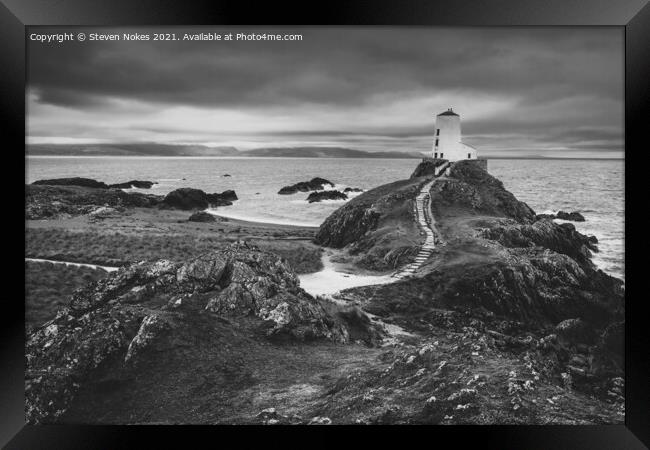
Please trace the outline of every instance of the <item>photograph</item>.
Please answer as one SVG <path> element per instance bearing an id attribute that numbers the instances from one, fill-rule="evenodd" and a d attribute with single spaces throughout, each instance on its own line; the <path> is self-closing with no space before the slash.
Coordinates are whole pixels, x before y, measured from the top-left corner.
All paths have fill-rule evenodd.
<path id="1" fill-rule="evenodd" d="M 625 33 L 621 27 L 251 26 L 194 26 L 90 27 L 30 26 L 26 30 L 25 259 L 25 412 L 27 424 L 419 425 L 597 425 L 625 423 Z"/>

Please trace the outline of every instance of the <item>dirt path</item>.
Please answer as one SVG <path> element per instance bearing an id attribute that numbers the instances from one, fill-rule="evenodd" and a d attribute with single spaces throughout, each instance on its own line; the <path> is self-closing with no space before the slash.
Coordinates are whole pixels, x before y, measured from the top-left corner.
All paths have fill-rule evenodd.
<path id="1" fill-rule="evenodd" d="M 120 267 L 114 267 L 95 265 L 96 264 L 79 263 L 63 261 L 33 258 L 25 258 L 25 261 L 36 262 L 40 262 L 56 264 L 62 264 L 71 266 L 82 267 L 86 267 L 98 270 L 104 270 L 108 272 L 116 271 Z"/>

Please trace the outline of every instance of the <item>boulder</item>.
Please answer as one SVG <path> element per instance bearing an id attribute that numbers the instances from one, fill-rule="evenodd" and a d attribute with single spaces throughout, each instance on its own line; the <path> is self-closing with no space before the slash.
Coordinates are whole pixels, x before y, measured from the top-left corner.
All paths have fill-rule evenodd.
<path id="1" fill-rule="evenodd" d="M 301 182 L 288 186 L 281 188 L 278 194 L 285 195 L 294 194 L 298 192 L 306 192 L 322 190 L 328 185 L 334 188 L 334 183 L 328 180 L 322 178 L 316 177 L 309 181 Z"/>
<path id="2" fill-rule="evenodd" d="M 65 178 L 49 179 L 39 180 L 32 183 L 32 185 L 39 185 L 62 186 L 79 186 L 93 188 L 98 188 L 105 189 L 109 187 L 108 185 L 102 182 L 93 179 L 78 177 L 74 177 L 72 178 Z"/>
<path id="3" fill-rule="evenodd" d="M 359 188 L 358 188 L 346 187 L 343 192 L 347 193 L 350 192 L 363 192 L 363 189 Z"/>
<path id="4" fill-rule="evenodd" d="M 231 205 L 232 201 L 239 200 L 234 190 L 227 190 L 221 193 L 207 194 L 207 198 L 211 205 L 218 206 L 224 206 Z"/>
<path id="5" fill-rule="evenodd" d="M 209 204 L 206 193 L 202 190 L 190 188 L 179 188 L 167 194 L 163 200 L 163 204 L 172 208 L 187 210 L 196 209 L 205 209 L 209 207 Z"/>
<path id="6" fill-rule="evenodd" d="M 217 220 L 215 216 L 207 212 L 203 211 L 199 211 L 194 213 L 188 218 L 188 221 L 197 222 L 214 222 Z"/>
<path id="7" fill-rule="evenodd" d="M 334 190 L 327 191 L 320 191 L 311 193 L 307 198 L 308 203 L 319 202 L 325 200 L 347 200 L 348 196 L 344 193 Z"/>
<path id="8" fill-rule="evenodd" d="M 232 200 L 238 200 L 235 192 L 231 190 L 220 193 L 215 193 L 209 194 L 199 189 L 187 188 L 180 188 L 171 192 L 164 198 L 163 203 L 165 206 L 184 210 L 201 209 L 205 209 L 211 206 L 215 207 L 232 205 Z"/>

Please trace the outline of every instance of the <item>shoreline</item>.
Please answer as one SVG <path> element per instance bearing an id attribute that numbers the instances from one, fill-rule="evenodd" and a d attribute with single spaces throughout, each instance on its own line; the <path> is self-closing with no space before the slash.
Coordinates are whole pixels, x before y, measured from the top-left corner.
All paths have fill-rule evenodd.
<path id="1" fill-rule="evenodd" d="M 245 218 L 237 214 L 224 214 L 220 210 L 208 208 L 209 209 L 202 210 L 218 218 L 227 219 L 227 221 L 249 226 L 270 227 L 274 226 L 278 227 L 294 229 L 298 228 L 301 229 L 309 229 L 314 231 L 320 227 L 320 225 L 304 223 L 274 222 L 256 218 L 247 217 Z"/>

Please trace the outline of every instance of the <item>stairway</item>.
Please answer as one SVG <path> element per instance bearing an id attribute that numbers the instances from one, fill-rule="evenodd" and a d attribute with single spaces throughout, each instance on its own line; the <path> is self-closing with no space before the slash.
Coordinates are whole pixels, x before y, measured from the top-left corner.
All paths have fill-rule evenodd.
<path id="1" fill-rule="evenodd" d="M 426 236 L 425 241 L 413 262 L 403 267 L 392 275 L 395 278 L 401 279 L 411 275 L 429 258 L 435 246 L 432 225 L 433 219 L 431 215 L 430 202 L 430 195 L 429 191 L 436 180 L 434 179 L 423 186 L 416 198 L 414 209 L 416 219 Z"/>

